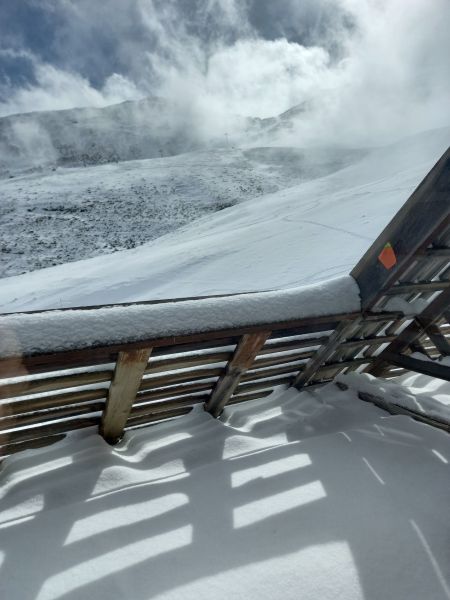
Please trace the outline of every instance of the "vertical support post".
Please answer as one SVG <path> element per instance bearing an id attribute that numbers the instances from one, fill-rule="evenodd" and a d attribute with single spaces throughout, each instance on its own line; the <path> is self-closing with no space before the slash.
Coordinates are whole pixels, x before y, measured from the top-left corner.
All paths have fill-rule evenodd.
<path id="1" fill-rule="evenodd" d="M 309 360 L 304 369 L 299 372 L 292 385 L 297 389 L 300 390 L 311 380 L 318 370 L 329 358 L 335 351 L 342 341 L 348 338 L 351 334 L 362 322 L 362 317 L 359 317 L 355 320 L 350 322 L 346 321 L 341 322 L 336 328 L 332 335 L 328 339 L 326 343 L 319 348 L 313 357 Z"/>
<path id="2" fill-rule="evenodd" d="M 100 426 L 100 434 L 109 444 L 115 444 L 121 437 L 141 383 L 143 375 L 152 351 L 151 347 L 150 349 L 119 352 L 113 378 L 108 395 Z"/>
<path id="3" fill-rule="evenodd" d="M 205 407 L 208 412 L 216 418 L 220 415 L 239 384 L 241 378 L 246 371 L 250 369 L 257 355 L 264 345 L 271 332 L 261 332 L 254 334 L 244 334 L 241 338 L 231 359 L 226 368 L 225 374 L 219 378 L 210 398 Z"/>

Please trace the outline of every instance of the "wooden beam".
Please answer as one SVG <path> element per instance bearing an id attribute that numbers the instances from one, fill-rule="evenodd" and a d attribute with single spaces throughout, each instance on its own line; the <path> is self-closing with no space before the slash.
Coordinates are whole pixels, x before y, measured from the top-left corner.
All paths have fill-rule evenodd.
<path id="1" fill-rule="evenodd" d="M 446 247 L 437 247 L 435 246 L 431 248 L 427 248 L 424 252 L 426 257 L 439 258 L 450 258 L 450 248 Z"/>
<path id="2" fill-rule="evenodd" d="M 402 368 L 419 373 L 448 381 L 450 381 L 450 367 L 430 360 L 422 360 L 409 356 L 387 352 L 383 357 L 385 361 Z"/>
<path id="3" fill-rule="evenodd" d="M 275 379 L 264 381 L 253 382 L 247 383 L 241 383 L 237 388 L 235 392 L 237 394 L 244 394 L 261 390 L 269 390 L 273 391 L 273 388 L 279 386 L 286 386 L 292 384 L 295 377 L 291 376 L 289 377 L 282 377 Z"/>
<path id="4" fill-rule="evenodd" d="M 97 390 L 91 390 L 61 394 L 41 396 L 28 400 L 19 399 L 3 404 L 2 407 L 9 416 L 16 415 L 55 408 L 60 408 L 72 405 L 78 405 L 97 400 L 106 400 L 108 390 L 102 389 Z"/>
<path id="5" fill-rule="evenodd" d="M 318 349 L 315 355 L 298 374 L 293 383 L 294 387 L 299 390 L 303 388 L 314 376 L 316 372 L 328 359 L 332 355 L 343 340 L 345 340 L 349 332 L 349 324 L 345 322 L 340 324 L 329 338 L 327 343 Z M 362 315 L 360 318 L 352 323 L 352 327 L 356 324 L 360 324 L 362 320 Z"/>
<path id="6" fill-rule="evenodd" d="M 17 415 L 9 415 L 0 419 L 0 431 L 3 431 L 31 425 L 37 425 L 53 421 L 57 421 L 73 417 L 79 417 L 83 415 L 101 412 L 104 408 L 105 402 L 95 402 L 91 403 L 54 409 L 50 411 L 30 413 Z"/>
<path id="7" fill-rule="evenodd" d="M 158 390 L 138 393 L 136 400 L 136 405 L 153 401 L 190 395 L 199 392 L 209 392 L 213 389 L 214 382 L 206 382 L 208 383 L 203 383 L 188 385 L 184 384 L 172 386 Z"/>
<path id="8" fill-rule="evenodd" d="M 100 434 L 108 443 L 113 444 L 119 441 L 122 435 L 133 404 L 140 386 L 143 375 L 148 363 L 152 348 L 119 353 L 113 378 L 109 391 L 105 409 L 103 413 L 100 428 Z"/>
<path id="9" fill-rule="evenodd" d="M 385 291 L 385 294 L 390 296 L 393 295 L 409 294 L 414 293 L 428 293 L 445 289 L 450 287 L 450 281 L 440 280 L 437 281 L 408 282 L 397 284 Z"/>
<path id="10" fill-rule="evenodd" d="M 10 432 L 6 432 L 0 433 L 0 446 L 44 438 L 79 429 L 98 425 L 100 420 L 99 417 L 83 417 L 78 419 L 65 420 L 47 425 L 26 428 Z"/>
<path id="11" fill-rule="evenodd" d="M 259 333 L 243 335 L 234 353 L 233 357 L 227 366 L 225 374 L 221 376 L 214 389 L 210 399 L 206 405 L 206 410 L 215 417 L 218 417 L 238 386 L 242 376 L 252 365 L 257 355 L 264 345 L 270 334 L 267 330 Z"/>
<path id="12" fill-rule="evenodd" d="M 450 356 L 450 344 L 444 336 L 437 325 L 432 323 L 427 325 L 426 323 L 421 321 L 420 316 L 417 319 L 418 323 L 423 327 L 425 332 L 441 354 L 445 356 Z"/>
<path id="13" fill-rule="evenodd" d="M 219 346 L 236 344 L 243 334 L 258 333 L 262 330 L 270 330 L 285 335 L 300 335 L 334 329 L 336 325 L 342 321 L 352 321 L 360 316 L 360 312 L 353 312 L 313 317 L 306 317 L 290 321 L 271 323 L 258 323 L 237 328 L 225 329 L 158 338 L 150 338 L 138 341 L 125 341 L 117 344 L 80 347 L 75 349 L 56 352 L 0 358 L 0 378 L 19 376 L 30 374 L 108 363 L 115 363 L 119 351 L 125 352 L 144 349 L 151 347 L 155 349 L 154 354 L 158 356 L 178 352 L 187 352 L 193 349 L 208 348 L 215 348 Z M 388 314 L 378 313 L 367 315 L 368 319 L 389 320 L 389 314 L 401 314 L 397 312 Z"/>
<path id="14" fill-rule="evenodd" d="M 0 385 L 0 399 L 13 398 L 26 395 L 62 390 L 66 388 L 74 388 L 94 384 L 106 383 L 110 381 L 112 373 L 111 371 L 98 371 L 96 372 L 85 372 L 62 376 L 25 380 L 14 383 Z"/>

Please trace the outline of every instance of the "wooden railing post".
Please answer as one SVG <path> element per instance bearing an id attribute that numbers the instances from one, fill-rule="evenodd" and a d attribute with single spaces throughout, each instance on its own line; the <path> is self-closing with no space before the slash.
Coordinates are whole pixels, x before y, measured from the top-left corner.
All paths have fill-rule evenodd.
<path id="1" fill-rule="evenodd" d="M 264 345 L 271 332 L 260 332 L 255 334 L 244 334 L 241 338 L 237 346 L 232 358 L 228 364 L 224 375 L 220 377 L 205 408 L 210 413 L 215 417 L 218 417 L 233 394 L 239 383 L 241 378 L 246 371 L 250 369 L 257 355 Z"/>
<path id="2" fill-rule="evenodd" d="M 100 434 L 108 443 L 113 444 L 120 440 L 122 435 L 133 404 L 140 386 L 144 372 L 151 354 L 152 349 L 145 349 L 122 352 L 119 352 L 113 378 L 108 395 L 100 426 Z"/>

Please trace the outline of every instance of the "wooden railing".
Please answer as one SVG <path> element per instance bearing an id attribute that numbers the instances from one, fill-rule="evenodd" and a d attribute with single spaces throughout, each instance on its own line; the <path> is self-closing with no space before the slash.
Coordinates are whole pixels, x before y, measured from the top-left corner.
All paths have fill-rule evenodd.
<path id="1" fill-rule="evenodd" d="M 381 377 L 393 378 L 409 369 L 450 380 L 450 368 L 442 364 L 410 357 L 411 351 L 420 351 L 433 359 L 450 354 L 450 151 L 447 151 L 351 273 L 360 288 L 361 308 L 337 314 L 293 314 L 292 303 L 285 319 L 270 295 L 229 295 L 213 301 L 209 298 L 166 301 L 174 315 L 187 308 L 201 315 L 206 302 L 224 302 L 223 307 L 251 307 L 257 296 L 258 305 L 269 309 L 258 314 L 249 309 L 248 314 L 232 327 L 225 327 L 226 317 L 221 317 L 220 326 L 173 328 L 170 323 L 162 323 L 161 332 L 103 343 L 91 336 L 66 347 L 45 348 L 53 325 L 64 328 L 66 322 L 85 327 L 97 319 L 113 323 L 116 315 L 140 315 L 139 308 L 165 307 L 164 303 L 156 302 L 68 311 L 48 311 L 0 317 L 0 334 L 16 337 L 22 352 L 13 349 L 0 359 L 0 456 L 53 443 L 72 431 L 95 426 L 108 442 L 114 443 L 129 429 L 185 415 L 200 403 L 216 418 L 226 405 L 264 398 L 280 385 L 294 385 L 299 389 L 326 384 L 338 374 L 353 371 L 365 371 Z M 28 337 L 36 341 L 41 330 L 43 345 L 27 346 Z M 5 330 L 20 321 L 21 332 Z"/>

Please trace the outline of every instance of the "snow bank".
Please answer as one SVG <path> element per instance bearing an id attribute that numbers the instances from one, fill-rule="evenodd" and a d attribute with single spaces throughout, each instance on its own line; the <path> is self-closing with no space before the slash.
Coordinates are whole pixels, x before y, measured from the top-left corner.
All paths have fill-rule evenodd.
<path id="1" fill-rule="evenodd" d="M 173 336 L 228 328 L 287 321 L 302 318 L 360 311 L 359 289 L 352 277 L 348 276 L 338 278 L 319 284 L 281 291 L 179 302 L 88 310 L 55 311 L 47 313 L 6 315 L 0 318 L 0 357 L 55 351 Z"/>
<path id="2" fill-rule="evenodd" d="M 363 373 L 350 373 L 337 376 L 336 380 L 344 383 L 352 389 L 368 393 L 381 398 L 387 402 L 436 419 L 450 425 L 450 382 L 417 374 L 410 373 L 390 381 L 376 378 L 369 374 Z M 419 355 L 426 360 L 427 356 Z"/>
<path id="3" fill-rule="evenodd" d="M 0 585 L 2 598 L 10 600 L 98 600 L 122 598 L 137 600 L 225 600 L 243 598 L 250 600 L 371 600 L 389 598 L 397 600 L 448 600 L 450 585 L 449 525 L 450 521 L 450 436 L 402 415 L 394 417 L 332 385 L 315 392 L 279 392 L 264 400 L 228 408 L 219 422 L 200 409 L 177 421 L 128 433 L 121 445 L 111 449 L 99 436 L 80 432 L 55 446 L 9 457 L 1 473 L 0 502 Z"/>

